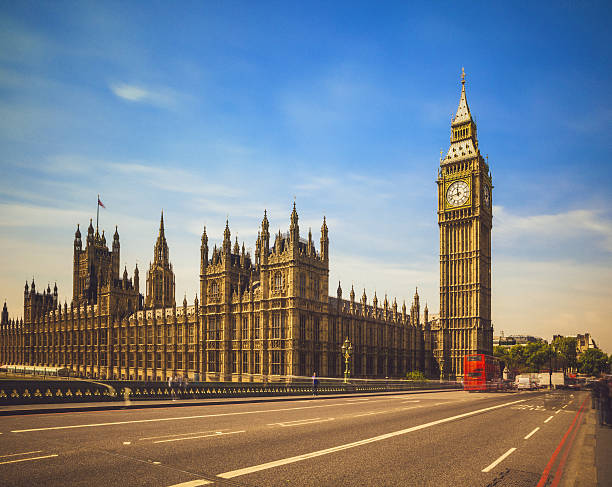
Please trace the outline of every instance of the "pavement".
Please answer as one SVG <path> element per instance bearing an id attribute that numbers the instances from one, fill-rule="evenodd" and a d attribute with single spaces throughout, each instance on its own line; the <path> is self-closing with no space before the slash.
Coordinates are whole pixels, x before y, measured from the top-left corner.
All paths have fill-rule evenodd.
<path id="1" fill-rule="evenodd" d="M 339 397 L 292 397 L 290 401 L 231 402 L 132 409 L 74 411 L 0 416 L 0 483 L 4 486 L 30 486 L 123 485 L 173 487 L 194 487 L 202 485 L 263 486 L 469 486 L 596 485 L 601 465 L 611 462 L 598 454 L 612 431 L 597 429 L 587 392 L 569 391 L 470 394 L 461 390 L 442 394 L 429 392 Z"/>

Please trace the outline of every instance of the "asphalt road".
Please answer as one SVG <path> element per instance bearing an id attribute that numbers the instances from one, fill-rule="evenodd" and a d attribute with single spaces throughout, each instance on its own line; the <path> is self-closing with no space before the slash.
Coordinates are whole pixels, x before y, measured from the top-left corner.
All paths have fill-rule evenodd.
<path id="1" fill-rule="evenodd" d="M 581 406 L 590 407 L 587 393 L 573 391 L 470 394 L 462 391 L 434 393 L 379 395 L 348 398 L 317 397 L 294 401 L 194 406 L 174 408 L 73 412 L 0 417 L 0 486 L 112 486 L 117 485 L 194 487 L 199 485 L 290 486 L 322 485 L 329 486 L 472 486 L 537 485 L 544 474 L 550 485 L 564 468 L 576 428 L 582 421 Z"/>

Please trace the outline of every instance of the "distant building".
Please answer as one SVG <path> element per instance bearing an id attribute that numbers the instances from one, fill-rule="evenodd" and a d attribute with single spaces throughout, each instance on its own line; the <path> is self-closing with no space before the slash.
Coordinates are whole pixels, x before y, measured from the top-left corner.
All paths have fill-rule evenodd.
<path id="1" fill-rule="evenodd" d="M 579 355 L 585 351 L 589 349 L 597 349 L 599 348 L 594 340 L 588 331 L 586 334 L 569 335 L 566 337 L 576 338 L 577 343 L 576 348 L 577 355 Z M 564 335 L 553 335 L 553 341 L 558 338 L 564 338 Z"/>
<path id="2" fill-rule="evenodd" d="M 493 336 L 493 342 L 494 346 L 501 346 L 510 347 L 516 345 L 522 345 L 524 346 L 530 343 L 537 343 L 546 342 L 543 338 L 527 335 L 516 335 L 504 336 L 502 331 L 499 336 Z"/>

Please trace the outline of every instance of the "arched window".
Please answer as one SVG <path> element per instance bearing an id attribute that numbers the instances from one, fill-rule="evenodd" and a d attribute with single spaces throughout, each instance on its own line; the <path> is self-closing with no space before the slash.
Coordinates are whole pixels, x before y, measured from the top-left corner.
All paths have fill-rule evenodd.
<path id="1" fill-rule="evenodd" d="M 274 276 L 274 289 L 278 291 L 282 290 L 283 284 L 283 279 L 281 271 L 277 271 Z"/>

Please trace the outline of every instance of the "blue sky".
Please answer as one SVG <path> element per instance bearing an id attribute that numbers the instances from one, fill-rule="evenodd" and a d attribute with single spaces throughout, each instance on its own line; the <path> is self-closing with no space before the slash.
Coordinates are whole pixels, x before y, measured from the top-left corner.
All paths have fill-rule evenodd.
<path id="1" fill-rule="evenodd" d="M 438 308 L 438 237 L 435 182 L 440 150 L 449 148 L 450 118 L 459 103 L 461 66 L 466 69 L 468 101 L 477 123 L 481 152 L 488 154 L 494 182 L 493 279 L 493 321 L 497 332 L 550 335 L 590 331 L 608 352 L 612 351 L 612 210 L 612 137 L 611 7 L 605 2 L 518 3 L 511 6 L 486 2 L 385 3 L 335 2 L 146 2 L 1 2 L 0 29 L 0 289 L 11 311 L 21 315 L 23 283 L 34 275 L 40 284 L 57 281 L 62 297 L 71 297 L 71 256 L 74 228 L 94 217 L 97 192 L 108 208 L 101 211 L 101 226 L 110 232 L 119 225 L 123 261 L 131 272 L 136 261 L 144 272 L 152 255 L 160 211 L 164 208 L 168 241 L 177 276 L 177 298 L 193 300 L 198 288 L 199 238 L 204 224 L 213 243 L 220 241 L 227 216 L 233 234 L 252 248 L 265 207 L 273 230 L 286 230 L 295 196 L 303 234 L 311 227 L 317 242 L 323 214 L 330 228 L 330 294 L 341 279 L 346 293 L 352 282 L 358 290 L 410 300 L 416 286 L 434 314 Z"/>

